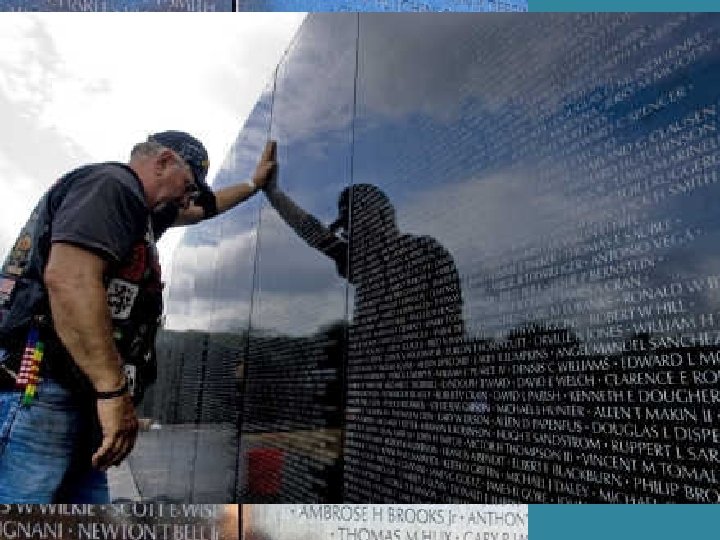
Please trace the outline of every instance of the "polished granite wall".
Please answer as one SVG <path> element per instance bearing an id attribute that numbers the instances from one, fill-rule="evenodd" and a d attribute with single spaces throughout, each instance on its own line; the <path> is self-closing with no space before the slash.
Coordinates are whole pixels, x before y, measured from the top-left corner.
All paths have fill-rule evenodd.
<path id="1" fill-rule="evenodd" d="M 340 11 L 353 12 L 440 12 L 444 11 L 469 12 L 527 11 L 528 6 L 527 0 L 343 0 L 336 1 L 320 0 L 134 0 L 0 0 L 0 11 L 87 12 L 154 11 L 229 12 L 235 11 L 280 12 L 296 11 L 301 12 L 336 12 Z"/>
<path id="2" fill-rule="evenodd" d="M 219 217 L 188 230 L 174 258 L 165 329 L 159 340 L 161 379 L 143 410 L 166 424 L 140 441 L 166 456 L 163 473 L 138 451 L 133 466 L 144 493 L 187 500 L 270 502 L 718 502 L 720 263 L 717 108 L 720 94 L 720 18 L 711 14 L 328 14 L 310 16 L 240 134 L 213 186 L 222 187 L 248 177 L 268 136 L 278 141 L 278 187 Z"/>
<path id="3" fill-rule="evenodd" d="M 240 11 L 324 11 L 352 11 L 393 12 L 441 12 L 446 11 L 463 12 L 528 11 L 528 0 L 361 0 L 342 0 L 330 2 L 326 0 L 238 0 L 237 4 Z"/>
<path id="4" fill-rule="evenodd" d="M 0 0 L 0 11 L 25 12 L 157 12 L 198 12 L 233 11 L 233 5 L 232 0 Z"/>

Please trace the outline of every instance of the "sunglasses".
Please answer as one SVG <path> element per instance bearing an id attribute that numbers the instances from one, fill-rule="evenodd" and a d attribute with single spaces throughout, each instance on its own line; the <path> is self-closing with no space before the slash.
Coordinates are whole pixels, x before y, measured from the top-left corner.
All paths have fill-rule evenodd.
<path id="1" fill-rule="evenodd" d="M 191 195 L 191 197 L 196 197 L 199 193 L 199 188 L 195 181 L 185 185 L 185 193 Z M 189 162 L 181 156 L 179 154 L 175 153 L 178 164 L 188 170 L 190 174 L 194 176 L 194 172 Z"/>

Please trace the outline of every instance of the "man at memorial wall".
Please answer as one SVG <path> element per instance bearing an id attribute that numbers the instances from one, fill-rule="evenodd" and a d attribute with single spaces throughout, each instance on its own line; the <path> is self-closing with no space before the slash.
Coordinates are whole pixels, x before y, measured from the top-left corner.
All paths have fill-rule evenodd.
<path id="1" fill-rule="evenodd" d="M 105 469 L 118 464 L 132 451 L 138 428 L 135 407 L 146 385 L 154 379 L 154 339 L 162 308 L 162 283 L 155 241 L 169 226 L 193 224 L 235 207 L 265 185 L 274 166 L 274 145 L 268 143 L 251 180 L 213 193 L 205 182 L 209 161 L 204 145 L 186 132 L 168 131 L 152 135 L 132 149 L 129 164 L 105 163 L 85 165 L 62 176 L 39 201 L 1 269 L 0 284 L 0 502 L 109 502 Z"/>
<path id="2" fill-rule="evenodd" d="M 345 465 L 356 463 L 378 463 L 398 475 L 404 474 L 425 435 L 423 428 L 399 430 L 396 423 L 408 410 L 433 420 L 437 417 L 436 398 L 447 382 L 449 360 L 461 353 L 465 335 L 459 274 L 451 254 L 435 238 L 404 233 L 398 229 L 395 209 L 386 194 L 376 186 L 369 184 L 355 184 L 343 190 L 338 199 L 338 218 L 328 227 L 303 210 L 281 189 L 274 178 L 265 185 L 265 195 L 282 219 L 310 246 L 323 253 L 335 262 L 338 273 L 355 287 L 353 316 L 347 335 L 347 358 L 346 433 L 375 434 L 384 441 L 384 445 L 368 445 L 359 456 L 355 449 L 345 450 Z M 378 379 L 383 381 L 382 400 L 373 401 L 367 399 L 366 385 L 376 383 Z M 384 496 L 381 488 L 392 489 L 394 475 L 387 475 L 378 483 L 377 500 Z M 422 399 L 408 399 L 410 385 L 423 389 Z M 382 418 L 373 411 L 382 406 L 385 410 Z M 463 411 L 473 404 L 462 403 Z"/>
<path id="3" fill-rule="evenodd" d="M 367 316 L 374 312 L 372 327 L 380 328 L 383 315 L 388 315 L 387 325 L 399 327 L 413 319 L 416 325 L 427 325 L 428 334 L 424 336 L 435 343 L 438 337 L 452 335 L 461 340 L 464 334 L 460 280 L 452 255 L 432 237 L 403 234 L 397 228 L 395 210 L 388 197 L 376 186 L 369 184 L 357 184 L 344 189 L 338 200 L 338 218 L 328 227 L 302 209 L 281 189 L 273 177 L 265 186 L 264 191 L 272 206 L 289 226 L 312 247 L 323 253 L 335 262 L 338 273 L 357 287 L 354 322 L 356 326 Z M 380 313 L 382 306 L 390 308 L 387 314 Z M 383 280 L 376 279 L 378 274 L 385 276 Z M 428 349 L 436 348 L 428 342 Z M 406 332 L 416 332 L 408 328 Z"/>

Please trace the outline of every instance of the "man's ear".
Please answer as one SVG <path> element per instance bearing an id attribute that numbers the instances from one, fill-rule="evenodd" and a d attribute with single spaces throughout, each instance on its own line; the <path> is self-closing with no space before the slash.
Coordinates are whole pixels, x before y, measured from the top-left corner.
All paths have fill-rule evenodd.
<path id="1" fill-rule="evenodd" d="M 176 161 L 176 158 L 174 154 L 171 150 L 166 148 L 160 151 L 156 158 L 156 172 L 161 173 L 165 171 L 170 166 L 174 165 Z"/>

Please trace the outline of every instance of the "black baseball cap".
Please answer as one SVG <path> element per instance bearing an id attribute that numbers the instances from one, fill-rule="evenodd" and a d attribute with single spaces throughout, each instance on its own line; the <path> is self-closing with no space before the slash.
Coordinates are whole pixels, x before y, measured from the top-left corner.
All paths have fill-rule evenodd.
<path id="1" fill-rule="evenodd" d="M 207 151 L 204 145 L 197 139 L 186 132 L 170 130 L 153 134 L 148 137 L 148 141 L 152 141 L 162 145 L 174 151 L 184 159 L 191 169 L 194 175 L 195 182 L 200 190 L 204 190 L 209 191 L 209 187 L 206 182 L 206 178 L 209 166 L 209 159 Z"/>

